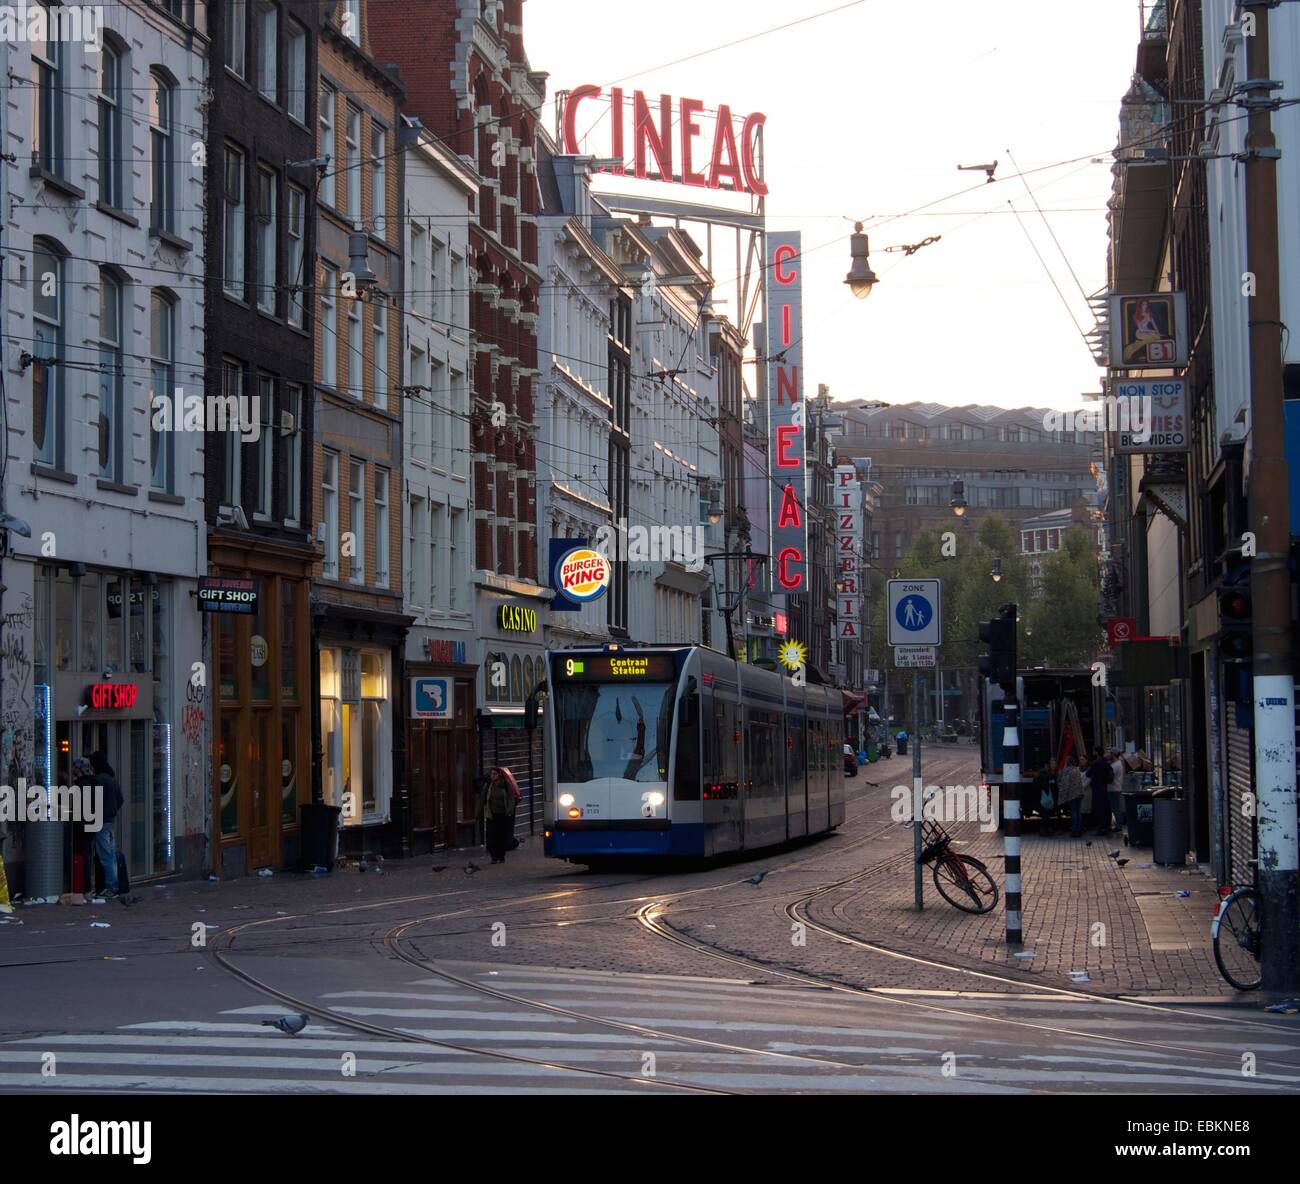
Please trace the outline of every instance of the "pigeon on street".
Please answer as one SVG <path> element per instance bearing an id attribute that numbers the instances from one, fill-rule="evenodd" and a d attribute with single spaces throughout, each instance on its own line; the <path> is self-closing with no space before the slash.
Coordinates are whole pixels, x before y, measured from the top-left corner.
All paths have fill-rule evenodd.
<path id="1" fill-rule="evenodd" d="M 288 1015 L 282 1016 L 274 1020 L 265 1020 L 261 1021 L 264 1026 L 271 1026 L 288 1035 L 295 1036 L 301 1032 L 308 1023 L 309 1017 L 303 1013 L 295 1013 Z"/>
<path id="2" fill-rule="evenodd" d="M 446 865 L 437 865 L 431 867 L 431 873 L 438 873 L 442 872 L 446 870 Z"/>
<path id="3" fill-rule="evenodd" d="M 1126 865 L 1130 860 L 1126 858 L 1116 859 L 1117 866 L 1122 867 Z"/>
<path id="4" fill-rule="evenodd" d="M 1121 850 L 1117 849 L 1109 854 L 1108 852 L 1108 857 L 1114 860 L 1118 859 Z"/>
<path id="5" fill-rule="evenodd" d="M 756 886 L 762 882 L 766 875 L 766 871 L 761 871 L 750 877 L 748 882 Z"/>
<path id="6" fill-rule="evenodd" d="M 476 873 L 480 870 L 479 866 L 471 861 L 466 864 L 464 870 L 464 874 L 468 876 L 474 875 Z"/>

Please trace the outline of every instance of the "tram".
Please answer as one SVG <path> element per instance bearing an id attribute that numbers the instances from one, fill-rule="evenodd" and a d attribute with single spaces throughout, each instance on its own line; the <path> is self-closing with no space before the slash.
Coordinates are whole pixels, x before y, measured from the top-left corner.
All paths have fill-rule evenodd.
<path id="1" fill-rule="evenodd" d="M 707 857 L 768 847 L 838 827 L 846 815 L 841 756 L 844 726 L 841 692 L 836 688 L 797 685 L 777 672 L 738 662 L 703 646 L 609 646 L 548 651 L 545 855 L 581 864 L 621 856 Z"/>

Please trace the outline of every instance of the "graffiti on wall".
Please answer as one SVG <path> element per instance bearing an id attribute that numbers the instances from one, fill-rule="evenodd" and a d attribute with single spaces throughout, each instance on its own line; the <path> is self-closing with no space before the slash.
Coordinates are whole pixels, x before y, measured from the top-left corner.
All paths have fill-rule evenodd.
<path id="1" fill-rule="evenodd" d="M 0 692 L 2 704 L 0 711 L 0 773 L 7 784 L 16 785 L 21 777 L 31 782 L 34 777 L 33 753 L 35 748 L 31 643 L 33 620 L 32 595 L 25 593 L 20 596 L 17 610 L 6 613 L 0 621 Z M 0 855 L 11 857 L 16 855 L 17 829 L 0 822 Z"/>
<path id="2" fill-rule="evenodd" d="M 186 702 L 181 715 L 180 777 L 183 799 L 182 817 L 185 836 L 205 835 L 208 831 L 208 814 L 210 810 L 210 783 L 207 773 L 207 695 L 206 678 L 196 683 L 192 676 L 186 683 Z"/>

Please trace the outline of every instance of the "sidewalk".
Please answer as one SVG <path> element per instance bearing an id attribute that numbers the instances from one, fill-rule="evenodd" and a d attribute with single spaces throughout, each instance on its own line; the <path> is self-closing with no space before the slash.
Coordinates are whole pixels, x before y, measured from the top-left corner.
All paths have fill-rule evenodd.
<path id="1" fill-rule="evenodd" d="M 858 909 L 863 937 L 874 937 L 884 945 L 1032 981 L 1121 994 L 1229 997 L 1234 994 L 1218 975 L 1212 954 L 1209 929 L 1217 898 L 1215 882 L 1205 867 L 1156 868 L 1149 849 L 1125 848 L 1120 837 L 1022 837 L 1023 948 L 1013 952 L 1005 945 L 1005 895 L 992 913 L 978 916 L 963 913 L 949 905 L 936 891 L 929 865 L 924 869 L 924 912 L 914 912 L 909 831 L 901 863 L 870 879 L 872 907 L 869 916 Z M 1000 889 L 1004 889 L 1002 835 L 981 831 L 976 823 L 952 826 L 956 850 L 985 861 Z"/>

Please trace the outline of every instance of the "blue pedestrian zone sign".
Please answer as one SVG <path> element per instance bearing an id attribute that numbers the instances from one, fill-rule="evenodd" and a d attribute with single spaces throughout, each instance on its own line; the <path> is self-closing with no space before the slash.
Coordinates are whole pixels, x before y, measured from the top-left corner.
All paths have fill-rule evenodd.
<path id="1" fill-rule="evenodd" d="M 942 641 L 942 629 L 940 580 L 892 580 L 888 582 L 888 644 L 896 646 L 913 645 L 939 645 Z"/>

